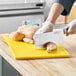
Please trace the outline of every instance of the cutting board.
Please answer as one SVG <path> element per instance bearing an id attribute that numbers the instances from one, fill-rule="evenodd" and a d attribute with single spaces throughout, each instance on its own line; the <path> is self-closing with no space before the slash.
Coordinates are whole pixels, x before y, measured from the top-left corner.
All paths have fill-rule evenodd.
<path id="1" fill-rule="evenodd" d="M 62 45 L 57 45 L 58 49 L 57 47 L 57 50 L 52 51 L 51 53 L 47 53 L 45 49 L 35 49 L 35 48 L 34 44 L 26 43 L 27 42 L 15 41 L 13 40 L 6 35 L 4 35 L 5 40 L 7 43 L 14 58 L 17 59 L 38 59 L 42 58 L 40 59 L 45 58 L 57 58 L 68 57 L 72 56 L 68 53 L 68 51 L 63 48 Z"/>

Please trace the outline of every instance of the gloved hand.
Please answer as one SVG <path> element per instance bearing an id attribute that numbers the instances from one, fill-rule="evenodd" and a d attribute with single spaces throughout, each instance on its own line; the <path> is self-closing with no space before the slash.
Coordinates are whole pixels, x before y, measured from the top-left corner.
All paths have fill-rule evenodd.
<path id="1" fill-rule="evenodd" d="M 68 30 L 66 34 L 66 35 L 75 34 L 76 34 L 76 19 L 74 19 L 74 20 L 70 22 L 70 23 L 66 26 L 70 28 Z"/>
<path id="2" fill-rule="evenodd" d="M 44 32 L 49 32 L 53 31 L 53 24 L 47 21 L 43 23 L 42 26 L 43 27 L 39 27 L 41 28 L 35 32 L 35 34 L 46 33 Z"/>
<path id="3" fill-rule="evenodd" d="M 43 23 L 41 28 L 36 31 L 35 34 L 39 34 L 49 32 L 53 31 L 53 26 L 55 26 L 51 23 L 46 21 L 46 22 Z M 56 44 L 50 42 L 43 45 L 39 46 L 36 46 L 37 50 L 38 49 L 46 47 L 47 48 L 47 52 L 50 52 L 57 49 L 57 48 Z"/>

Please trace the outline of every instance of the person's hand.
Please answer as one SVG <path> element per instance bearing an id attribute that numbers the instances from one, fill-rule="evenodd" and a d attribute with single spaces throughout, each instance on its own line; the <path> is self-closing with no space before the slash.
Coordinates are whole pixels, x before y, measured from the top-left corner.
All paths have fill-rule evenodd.
<path id="1" fill-rule="evenodd" d="M 53 26 L 55 26 L 51 23 L 49 22 L 45 22 L 41 25 L 43 26 L 35 32 L 35 35 L 38 34 L 49 32 L 53 31 Z M 44 48 L 44 46 L 49 54 L 51 51 L 58 49 L 57 48 L 56 44 L 50 42 L 43 45 L 39 46 L 36 46 L 37 49 Z"/>
<path id="2" fill-rule="evenodd" d="M 72 21 L 66 26 L 70 28 L 68 30 L 66 34 L 66 35 L 75 34 L 76 34 L 76 19 Z"/>
<path id="3" fill-rule="evenodd" d="M 45 22 L 44 22 L 40 28 L 35 32 L 35 34 L 46 33 L 44 32 L 49 32 L 53 31 L 53 24 L 47 21 Z"/>

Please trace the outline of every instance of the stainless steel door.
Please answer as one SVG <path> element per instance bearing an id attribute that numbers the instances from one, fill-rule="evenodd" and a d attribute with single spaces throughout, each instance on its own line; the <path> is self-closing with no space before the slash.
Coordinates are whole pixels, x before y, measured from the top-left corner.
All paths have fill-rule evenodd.
<path id="1" fill-rule="evenodd" d="M 41 14 L 37 15 L 33 14 L 35 15 L 32 14 L 32 15 L 18 14 L 20 15 L 17 14 L 15 15 L 11 15 L 10 17 L 10 15 L 5 17 L 4 15 L 4 17 L 0 17 L 0 33 L 6 33 L 14 31 L 20 26 L 23 24 L 21 24 L 23 20 L 35 20 L 33 19 L 38 20 L 40 19 L 43 23 L 43 15 L 39 15 Z"/>
<path id="2" fill-rule="evenodd" d="M 0 4 L 8 4 L 19 3 L 24 3 L 26 1 L 24 0 L 0 0 Z"/>
<path id="3" fill-rule="evenodd" d="M 13 10 L 9 11 L 0 11 L 0 33 L 6 33 L 14 31 L 20 26 L 22 25 L 22 23 L 21 25 L 22 21 L 27 20 L 40 20 L 42 23 L 44 21 L 44 17 L 43 13 L 40 9 L 38 10 L 39 9 L 35 10 L 29 9 L 31 10 L 15 10 L 11 11 Z"/>
<path id="4" fill-rule="evenodd" d="M 24 3 L 20 4 L 4 4 L 0 5 L 0 33 L 6 33 L 14 31 L 20 26 L 21 26 L 22 21 L 23 21 L 26 20 L 24 21 L 29 20 L 40 20 L 42 23 L 44 20 L 44 16 L 43 12 L 44 8 L 44 3 L 29 3 L 25 4 Z"/>

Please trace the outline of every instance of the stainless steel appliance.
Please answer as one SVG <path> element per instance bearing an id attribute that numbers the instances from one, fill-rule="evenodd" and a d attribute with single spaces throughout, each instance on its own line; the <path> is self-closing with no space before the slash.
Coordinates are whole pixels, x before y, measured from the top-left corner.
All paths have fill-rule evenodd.
<path id="1" fill-rule="evenodd" d="M 0 4 L 0 33 L 6 33 L 14 31 L 20 26 L 21 26 L 22 21 L 25 20 L 40 20 L 42 23 L 44 20 L 44 15 L 43 11 L 44 11 L 45 2 L 36 2 L 32 3 L 25 3 L 11 4 Z"/>

